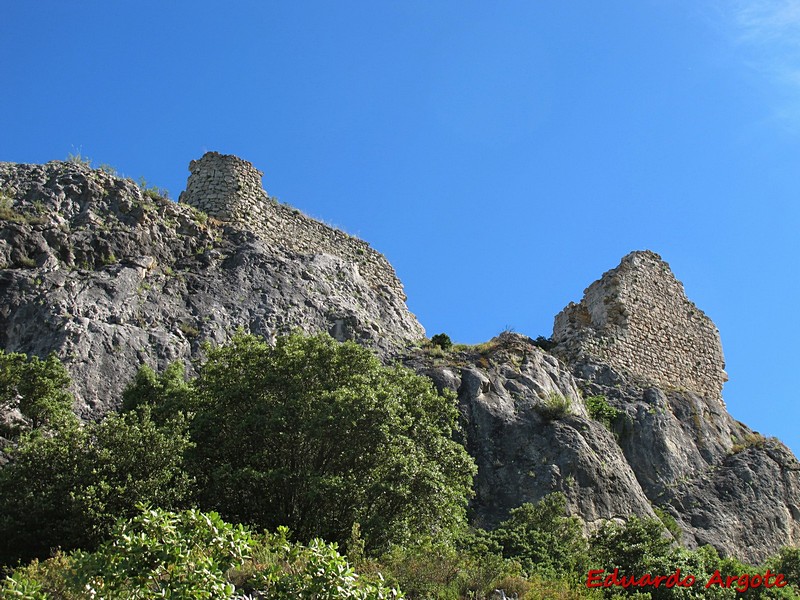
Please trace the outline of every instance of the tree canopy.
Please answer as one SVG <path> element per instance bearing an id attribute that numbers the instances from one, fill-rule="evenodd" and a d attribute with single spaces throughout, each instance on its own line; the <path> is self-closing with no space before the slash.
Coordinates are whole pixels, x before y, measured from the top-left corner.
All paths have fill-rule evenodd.
<path id="1" fill-rule="evenodd" d="M 0 410 L 4 414 L 9 414 L 17 410 L 22 418 L 24 423 L 6 427 L 5 434 L 14 437 L 26 429 L 34 429 L 44 426 L 57 426 L 66 421 L 75 420 L 72 410 L 73 398 L 68 390 L 70 379 L 66 369 L 53 353 L 43 360 L 35 356 L 30 357 L 21 353 L 8 353 L 0 348 Z"/>
<path id="2" fill-rule="evenodd" d="M 130 407 L 149 402 L 158 407 L 168 403 L 174 410 L 183 405 L 192 416 L 190 431 L 194 447 L 187 455 L 187 469 L 198 479 L 198 502 L 202 509 L 217 510 L 227 519 L 270 529 L 286 524 L 301 541 L 317 537 L 344 543 L 357 521 L 368 548 L 377 548 L 422 534 L 444 534 L 463 521 L 475 466 L 465 449 L 453 439 L 458 416 L 453 396 L 437 394 L 430 381 L 404 368 L 384 366 L 370 351 L 351 342 L 340 343 L 325 335 L 311 337 L 295 334 L 278 339 L 274 347 L 259 337 L 239 334 L 228 345 L 207 350 L 207 360 L 192 383 L 193 393 L 164 379 L 142 375 L 126 394 Z"/>

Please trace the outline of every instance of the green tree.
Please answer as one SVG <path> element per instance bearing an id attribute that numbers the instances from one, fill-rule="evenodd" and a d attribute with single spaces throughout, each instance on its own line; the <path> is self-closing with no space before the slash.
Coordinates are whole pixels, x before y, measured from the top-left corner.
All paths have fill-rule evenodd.
<path id="1" fill-rule="evenodd" d="M 128 385 L 123 393 L 122 411 L 127 412 L 146 406 L 151 408 L 153 420 L 163 425 L 180 414 L 184 415 L 192 410 L 193 405 L 194 391 L 190 383 L 186 382 L 184 365 L 180 362 L 173 362 L 161 374 L 157 374 L 147 365 L 142 366 L 132 382 Z"/>
<path id="2" fill-rule="evenodd" d="M 29 357 L 21 353 L 10 353 L 0 350 L 0 411 L 7 413 L 18 410 L 25 421 L 25 425 L 7 430 L 5 434 L 18 435 L 21 430 L 40 428 L 44 426 L 57 427 L 76 419 L 72 412 L 73 398 L 69 392 L 70 378 L 65 368 L 53 353 L 43 360 L 35 356 Z"/>
<path id="3" fill-rule="evenodd" d="M 553 493 L 544 497 L 536 504 L 526 503 L 510 511 L 509 518 L 492 531 L 478 536 L 478 541 L 483 536 L 487 549 L 498 548 L 504 557 L 518 561 L 527 574 L 554 577 L 584 572 L 588 561 L 588 545 L 583 533 L 582 521 L 578 518 L 567 516 L 566 509 L 566 497 L 561 493 Z"/>
<path id="4" fill-rule="evenodd" d="M 355 522 L 359 523 L 368 550 L 386 546 L 390 542 L 404 542 L 420 534 L 444 535 L 463 520 L 475 466 L 465 449 L 452 439 L 459 415 L 452 395 L 439 396 L 428 380 L 400 367 L 385 367 L 367 350 L 352 342 L 339 343 L 326 335 L 308 337 L 297 334 L 279 339 L 274 347 L 253 336 L 237 335 L 228 346 L 208 350 L 208 359 L 194 383 L 196 394 L 191 432 L 195 445 L 188 462 L 202 490 L 200 506 L 218 511 L 231 520 L 270 529 L 287 524 L 301 541 L 317 537 L 341 543 L 347 539 Z"/>
<path id="5" fill-rule="evenodd" d="M 22 435 L 18 446 L 11 454 L 12 461 L 0 471 L 0 561 L 6 564 L 22 559 L 47 556 L 53 548 L 92 548 L 107 535 L 117 518 L 131 516 L 140 502 L 169 507 L 180 506 L 189 493 L 190 480 L 182 468 L 182 457 L 189 443 L 185 428 L 177 421 L 169 428 L 159 428 L 150 418 L 148 409 L 121 415 L 111 415 L 101 422 L 80 426 L 75 424 L 46 435 L 36 431 Z"/>
<path id="6" fill-rule="evenodd" d="M 431 339 L 431 343 L 433 346 L 437 346 L 443 350 L 449 350 L 453 345 L 452 341 L 448 334 L 444 333 L 440 333 L 435 335 Z"/>
<path id="7" fill-rule="evenodd" d="M 656 558 L 668 556 L 672 546 L 672 540 L 666 536 L 666 528 L 660 520 L 652 518 L 640 518 L 632 515 L 625 524 L 621 524 L 610 521 L 605 522 L 590 538 L 590 547 L 594 568 L 601 568 L 609 572 L 619 567 L 620 575 L 634 575 L 638 577 L 649 572 L 650 566 Z"/>
<path id="8" fill-rule="evenodd" d="M 767 566 L 772 568 L 772 572 L 784 574 L 786 580 L 790 584 L 783 590 L 791 589 L 793 594 L 800 596 L 800 548 L 796 547 L 783 547 L 778 554 L 767 561 Z"/>

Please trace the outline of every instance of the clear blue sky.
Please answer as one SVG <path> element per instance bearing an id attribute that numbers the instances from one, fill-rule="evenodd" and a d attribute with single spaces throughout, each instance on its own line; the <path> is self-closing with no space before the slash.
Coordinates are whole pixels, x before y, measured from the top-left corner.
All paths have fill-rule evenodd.
<path id="1" fill-rule="evenodd" d="M 507 327 L 532 336 L 550 335 L 555 314 L 630 250 L 650 248 L 667 259 L 692 300 L 713 319 L 721 331 L 730 379 L 723 392 L 732 415 L 767 435 L 776 435 L 800 453 L 798 393 L 800 320 L 797 304 L 800 212 L 800 6 L 796 2 L 772 0 L 444 1 L 103 1 L 0 1 L 0 161 L 45 162 L 76 152 L 167 189 L 176 197 L 185 185 L 188 162 L 209 150 L 238 154 L 263 170 L 267 192 L 370 242 L 390 259 L 406 287 L 410 306 L 430 334 L 444 331 L 462 343 L 482 342 Z"/>

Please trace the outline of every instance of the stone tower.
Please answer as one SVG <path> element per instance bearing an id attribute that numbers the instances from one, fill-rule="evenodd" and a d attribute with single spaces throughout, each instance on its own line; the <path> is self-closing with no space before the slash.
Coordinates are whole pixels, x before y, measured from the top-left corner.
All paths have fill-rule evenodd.
<path id="1" fill-rule="evenodd" d="M 606 273 L 587 288 L 579 304 L 571 303 L 556 316 L 553 337 L 562 351 L 574 356 L 582 354 L 593 357 L 633 376 L 643 383 L 683 389 L 708 397 L 721 400 L 721 389 L 727 377 L 719 333 L 713 322 L 685 296 L 683 285 L 675 278 L 668 265 L 655 253 L 648 251 L 636 251 L 625 256 L 618 267 Z"/>
<path id="2" fill-rule="evenodd" d="M 262 213 L 268 200 L 268 196 L 262 186 L 263 173 L 257 169 L 249 162 L 232 155 L 225 155 L 215 152 L 208 152 L 199 159 L 191 161 L 189 165 L 190 174 L 185 191 L 180 194 L 179 201 L 191 205 L 220 220 L 250 222 L 253 215 Z"/>

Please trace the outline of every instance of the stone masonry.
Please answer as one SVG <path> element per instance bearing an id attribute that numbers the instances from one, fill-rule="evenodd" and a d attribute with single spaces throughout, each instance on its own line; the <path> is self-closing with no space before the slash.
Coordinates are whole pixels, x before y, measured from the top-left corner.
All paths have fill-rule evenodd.
<path id="1" fill-rule="evenodd" d="M 559 351 L 571 356 L 586 354 L 627 373 L 645 383 L 688 390 L 710 398 L 721 400 L 722 387 L 727 378 L 719 333 L 712 321 L 685 296 L 683 287 L 660 256 L 650 251 L 636 251 L 625 256 L 618 267 L 607 272 L 585 290 L 583 299 L 578 304 L 570 303 L 555 319 L 553 338 L 559 345 Z"/>
<path id="2" fill-rule="evenodd" d="M 309 217 L 289 206 L 278 203 L 264 191 L 261 181 L 264 174 L 249 162 L 232 155 L 225 155 L 215 152 L 208 152 L 199 159 L 191 161 L 189 166 L 190 174 L 185 191 L 180 194 L 179 201 L 199 209 L 212 217 L 247 229 L 266 241 L 284 246 L 301 255 L 327 254 L 339 257 L 356 266 L 360 274 L 376 291 L 396 294 L 405 302 L 406 296 L 393 268 L 383 255 L 371 248 L 368 243 Z"/>

